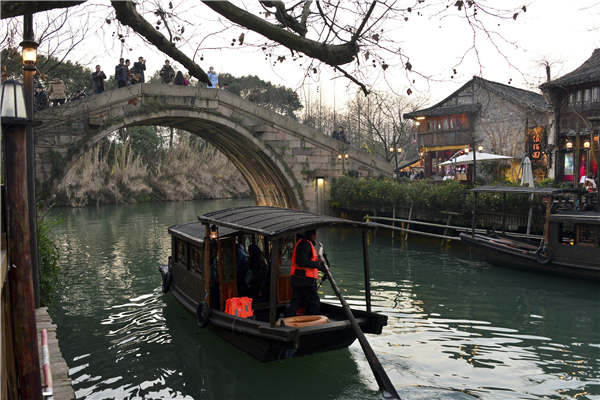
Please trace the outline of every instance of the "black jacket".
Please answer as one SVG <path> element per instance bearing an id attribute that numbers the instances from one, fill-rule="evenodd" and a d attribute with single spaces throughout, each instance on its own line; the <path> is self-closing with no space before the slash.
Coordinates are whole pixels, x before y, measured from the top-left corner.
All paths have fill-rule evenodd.
<path id="1" fill-rule="evenodd" d="M 312 261 L 312 251 L 310 246 L 305 239 L 300 242 L 297 244 L 296 255 L 296 263 L 299 267 L 306 268 L 316 268 L 321 271 L 325 271 L 321 261 Z M 292 275 L 291 280 L 292 285 L 297 286 L 316 286 L 316 279 L 304 276 L 304 270 L 296 270 L 294 275 Z M 316 245 L 312 242 L 314 247 Z"/>
<path id="2" fill-rule="evenodd" d="M 106 76 L 103 71 L 99 71 L 101 72 L 93 72 L 92 75 L 92 79 L 94 83 L 94 92 L 97 93 L 102 93 L 104 90 L 104 79 L 106 79 Z"/>

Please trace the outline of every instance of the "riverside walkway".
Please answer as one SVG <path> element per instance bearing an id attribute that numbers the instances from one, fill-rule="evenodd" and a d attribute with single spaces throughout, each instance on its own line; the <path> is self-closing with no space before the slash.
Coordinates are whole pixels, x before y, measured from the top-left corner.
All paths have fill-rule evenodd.
<path id="1" fill-rule="evenodd" d="M 56 334 L 56 327 L 48 313 L 46 307 L 36 309 L 36 320 L 38 343 L 41 364 L 42 360 L 41 333 L 42 329 L 46 329 L 48 336 L 48 343 L 51 371 L 53 383 L 53 400 L 70 400 L 75 399 L 75 397 L 70 378 L 68 374 L 68 367 L 61 353 Z M 45 384 L 43 381 L 43 373 L 42 376 L 42 382 L 43 392 L 46 392 Z"/>

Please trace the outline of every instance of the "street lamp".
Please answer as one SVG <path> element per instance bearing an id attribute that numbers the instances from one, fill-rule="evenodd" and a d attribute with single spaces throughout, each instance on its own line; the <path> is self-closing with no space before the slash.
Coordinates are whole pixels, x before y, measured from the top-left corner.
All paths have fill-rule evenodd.
<path id="1" fill-rule="evenodd" d="M 25 102 L 25 98 L 23 84 L 15 80 L 11 79 L 2 83 L 1 96 L 1 117 L 3 125 L 26 125 L 31 119 L 27 112 L 27 108 Z"/>
<path id="2" fill-rule="evenodd" d="M 478 147 L 478 151 L 481 152 L 484 150 L 484 146 L 483 145 L 479 145 Z"/>
<path id="3" fill-rule="evenodd" d="M 37 60 L 37 51 L 38 43 L 32 40 L 24 40 L 19 44 L 23 47 L 22 56 L 22 60 L 25 67 L 31 67 L 35 71 L 35 64 Z"/>

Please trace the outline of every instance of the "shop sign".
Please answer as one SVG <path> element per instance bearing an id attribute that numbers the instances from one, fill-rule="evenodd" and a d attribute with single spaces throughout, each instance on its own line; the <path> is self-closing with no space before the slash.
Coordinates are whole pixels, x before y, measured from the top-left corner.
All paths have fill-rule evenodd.
<path id="1" fill-rule="evenodd" d="M 539 160 L 542 158 L 546 145 L 546 141 L 545 132 L 544 128 L 538 126 L 527 131 L 527 152 L 529 156 L 532 161 Z"/>

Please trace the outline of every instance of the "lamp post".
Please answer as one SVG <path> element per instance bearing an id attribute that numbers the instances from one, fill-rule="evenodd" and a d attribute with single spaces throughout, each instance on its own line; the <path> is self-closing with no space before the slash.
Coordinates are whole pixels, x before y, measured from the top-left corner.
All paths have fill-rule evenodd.
<path id="1" fill-rule="evenodd" d="M 394 157 L 395 163 L 395 170 L 397 178 L 398 178 L 399 171 L 398 170 L 398 153 L 400 153 L 402 152 L 402 148 L 401 147 L 397 147 L 397 145 L 394 145 L 389 148 L 390 153 L 392 153 Z"/>
<path id="2" fill-rule="evenodd" d="M 10 214 L 8 228 L 8 247 L 11 267 L 8 274 L 11 298 L 15 352 L 19 357 L 15 360 L 20 399 L 40 399 L 42 394 L 41 387 L 35 315 L 34 274 L 31 247 L 31 236 L 36 233 L 31 231 L 29 201 L 33 194 L 28 191 L 27 128 L 31 123 L 31 114 L 27 112 L 26 102 L 22 83 L 12 80 L 7 80 L 2 84 L 1 97 L 1 118 L 5 148 L 5 157 L 7 192 L 7 207 Z"/>
<path id="3" fill-rule="evenodd" d="M 33 270 L 35 304 L 37 308 L 40 304 L 40 275 L 39 260 L 37 248 L 37 214 L 35 196 L 35 145 L 33 131 L 30 123 L 26 128 L 27 152 L 26 154 L 28 167 L 27 171 L 28 189 L 30 195 L 28 201 L 30 230 L 31 234 L 30 241 Z M 36 69 L 38 43 L 34 41 L 32 14 L 26 14 L 23 19 L 24 23 L 23 28 L 23 40 L 20 44 L 22 47 L 22 55 L 24 78 L 25 100 L 27 113 L 32 120 L 34 109 L 34 88 L 33 79 Z"/>
<path id="4" fill-rule="evenodd" d="M 341 153 L 337 155 L 337 159 L 342 162 L 342 174 L 345 174 L 345 161 L 349 158 L 349 154 L 347 153 Z"/>

